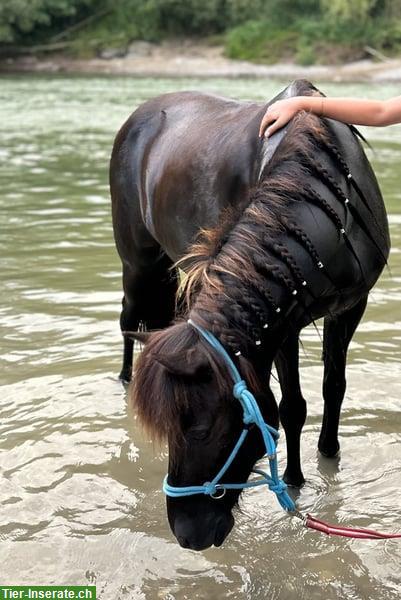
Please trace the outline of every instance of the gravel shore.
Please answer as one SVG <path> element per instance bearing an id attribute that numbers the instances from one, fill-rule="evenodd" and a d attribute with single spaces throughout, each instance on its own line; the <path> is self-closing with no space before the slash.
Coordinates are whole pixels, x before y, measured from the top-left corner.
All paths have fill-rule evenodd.
<path id="1" fill-rule="evenodd" d="M 320 65 L 304 66 L 288 63 L 264 65 L 224 58 L 222 46 L 207 46 L 190 42 L 176 43 L 151 44 L 146 42 L 134 42 L 127 50 L 111 49 L 103 51 L 99 57 L 88 59 L 75 59 L 60 55 L 51 55 L 46 57 L 24 56 L 0 61 L 0 73 L 25 72 L 60 73 L 84 73 L 160 77 L 261 77 L 283 79 L 305 78 L 322 81 L 347 82 L 364 82 L 401 81 L 401 58 L 382 61 L 365 60 L 341 65 Z"/>

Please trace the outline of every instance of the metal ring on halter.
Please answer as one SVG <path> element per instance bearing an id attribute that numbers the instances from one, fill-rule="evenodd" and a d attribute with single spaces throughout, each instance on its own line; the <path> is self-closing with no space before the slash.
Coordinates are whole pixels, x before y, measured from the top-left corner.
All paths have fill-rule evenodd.
<path id="1" fill-rule="evenodd" d="M 211 494 L 210 495 L 211 498 L 216 499 L 220 499 L 224 497 L 226 493 L 226 488 L 222 487 L 221 486 L 217 484 L 215 488 L 215 492 Z"/>

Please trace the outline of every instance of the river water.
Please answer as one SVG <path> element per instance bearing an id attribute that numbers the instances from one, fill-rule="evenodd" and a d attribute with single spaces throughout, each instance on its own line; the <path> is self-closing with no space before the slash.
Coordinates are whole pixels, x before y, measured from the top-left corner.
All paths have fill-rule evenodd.
<path id="1" fill-rule="evenodd" d="M 221 548 L 198 553 L 179 548 L 169 531 L 160 484 L 166 469 L 166 453 L 144 437 L 126 403 L 126 393 L 116 377 L 120 367 L 121 345 L 118 324 L 121 292 L 120 265 L 113 245 L 107 179 L 108 160 L 114 135 L 123 121 L 139 103 L 156 94 L 179 89 L 203 89 L 239 98 L 264 100 L 278 92 L 285 83 L 246 79 L 228 80 L 164 80 L 94 77 L 5 76 L 0 81 L 1 270 L 0 335 L 1 385 L 0 424 L 0 584 L 97 584 L 98 599 L 270 599 L 274 600 L 399 599 L 401 595 L 401 541 L 351 541 L 327 537 L 304 530 L 281 511 L 272 494 L 262 488 L 245 493 L 234 530 Z M 386 129 L 364 130 L 375 150 L 369 152 L 382 187 L 390 217 L 393 248 L 389 267 L 372 293 L 368 310 L 350 348 L 348 386 L 340 432 L 342 457 L 329 461 L 318 456 L 316 449 L 322 410 L 319 336 L 311 329 L 303 334 L 302 379 L 309 412 L 302 442 L 306 486 L 297 494 L 299 507 L 325 520 L 392 531 L 401 531 L 401 173 L 401 125 Z M 395 85 L 320 85 L 328 94 L 388 97 L 400 93 Z M 280 462 L 283 471 L 285 451 L 281 443 Z"/>

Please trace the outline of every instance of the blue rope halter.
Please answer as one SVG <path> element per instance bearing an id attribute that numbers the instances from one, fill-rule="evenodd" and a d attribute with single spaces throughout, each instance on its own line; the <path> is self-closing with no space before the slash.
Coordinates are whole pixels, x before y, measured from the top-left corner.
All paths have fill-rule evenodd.
<path id="1" fill-rule="evenodd" d="M 243 411 L 243 419 L 244 427 L 231 453 L 223 466 L 211 482 L 207 482 L 198 486 L 183 486 L 177 487 L 169 484 L 166 476 L 163 483 L 163 490 L 166 495 L 175 498 L 201 494 L 208 495 L 215 499 L 223 497 L 227 489 L 242 489 L 254 487 L 266 484 L 276 495 L 281 506 L 286 510 L 291 512 L 296 510 L 296 506 L 286 491 L 287 485 L 279 478 L 277 462 L 276 447 L 279 436 L 278 431 L 265 422 L 255 398 L 248 389 L 237 368 L 224 347 L 214 335 L 188 319 L 188 323 L 192 325 L 224 359 L 234 382 L 233 395 L 241 404 Z M 220 481 L 232 463 L 244 441 L 252 424 L 256 425 L 260 429 L 263 439 L 270 468 L 270 475 L 258 468 L 251 471 L 262 477 L 259 479 L 243 483 L 220 483 Z"/>

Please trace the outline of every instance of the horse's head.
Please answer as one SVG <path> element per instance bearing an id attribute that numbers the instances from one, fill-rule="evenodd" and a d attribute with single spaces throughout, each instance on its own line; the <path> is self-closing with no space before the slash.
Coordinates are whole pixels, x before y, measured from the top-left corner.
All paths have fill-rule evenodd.
<path id="1" fill-rule="evenodd" d="M 243 428 L 243 413 L 240 403 L 233 396 L 233 383 L 226 365 L 215 351 L 190 324 L 182 322 L 162 331 L 146 334 L 145 347 L 136 364 L 134 379 L 131 391 L 133 402 L 141 422 L 154 438 L 168 441 L 169 451 L 168 483 L 173 486 L 196 486 L 212 481 L 231 453 Z M 167 509 L 170 526 L 181 546 L 197 550 L 201 550 L 213 545 L 220 546 L 234 525 L 232 511 L 238 500 L 240 490 L 227 490 L 223 497 L 217 498 L 202 494 L 175 498 L 167 497 Z M 241 483 L 247 480 L 255 463 L 265 452 L 259 429 L 255 428 L 250 430 L 234 461 L 222 478 L 222 482 Z M 267 422 L 275 428 L 278 424 L 278 412 L 272 393 L 264 395 L 257 391 L 259 378 L 250 362 L 241 357 L 239 366 L 242 375 L 254 391 Z"/>

